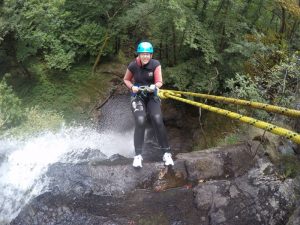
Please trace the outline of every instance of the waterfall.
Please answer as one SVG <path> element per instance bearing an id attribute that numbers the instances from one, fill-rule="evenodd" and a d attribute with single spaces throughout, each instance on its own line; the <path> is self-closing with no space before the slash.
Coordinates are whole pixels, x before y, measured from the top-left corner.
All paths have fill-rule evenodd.
<path id="1" fill-rule="evenodd" d="M 131 116 L 127 103 L 128 97 L 124 96 L 111 100 L 112 104 L 109 101 L 103 110 L 103 120 L 99 122 L 100 126 L 97 129 L 83 126 L 70 126 L 72 127 L 63 126 L 59 131 L 55 132 L 45 131 L 32 137 L 22 140 L 10 138 L 11 139 L 0 140 L 0 224 L 7 224 L 19 213 L 22 208 L 28 201 L 42 192 L 47 185 L 47 179 L 44 175 L 49 165 L 58 162 L 69 162 L 68 155 L 72 154 L 73 163 L 76 163 L 74 155 L 81 153 L 87 149 L 95 150 L 104 154 L 108 157 L 114 154 L 120 154 L 126 157 L 132 157 L 134 153 L 133 150 L 133 124 L 129 125 L 133 121 L 124 119 Z"/>

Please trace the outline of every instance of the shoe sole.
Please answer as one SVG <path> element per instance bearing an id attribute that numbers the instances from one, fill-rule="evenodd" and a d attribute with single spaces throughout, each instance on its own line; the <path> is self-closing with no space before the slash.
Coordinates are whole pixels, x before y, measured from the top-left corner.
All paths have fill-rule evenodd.
<path id="1" fill-rule="evenodd" d="M 136 170 L 142 169 L 142 167 L 132 167 Z"/>

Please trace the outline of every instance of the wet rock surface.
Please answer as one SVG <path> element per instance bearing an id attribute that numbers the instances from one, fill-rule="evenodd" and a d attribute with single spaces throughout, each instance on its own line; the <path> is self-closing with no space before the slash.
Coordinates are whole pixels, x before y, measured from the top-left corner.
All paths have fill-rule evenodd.
<path id="1" fill-rule="evenodd" d="M 296 225 L 300 224 L 300 201 L 298 201 L 297 206 L 293 213 L 292 212 L 292 216 L 290 217 L 288 222 L 287 225 Z"/>
<path id="2" fill-rule="evenodd" d="M 300 224 L 300 201 L 298 197 L 296 204 L 295 210 L 293 211 L 292 212 L 288 222 L 287 225 L 296 225 Z M 293 185 L 295 188 L 295 192 L 296 196 L 299 196 L 300 192 L 300 177 L 298 176 L 292 181 L 294 182 Z"/>
<path id="3" fill-rule="evenodd" d="M 75 151 L 70 152 L 63 156 L 65 162 L 73 162 L 80 163 L 89 162 L 95 160 L 106 160 L 107 158 L 107 156 L 97 149 L 84 149 L 82 152 L 78 153 L 78 150 L 73 150 Z"/>
<path id="4" fill-rule="evenodd" d="M 169 138 L 170 145 L 174 153 L 190 152 L 195 142 L 195 138 L 194 135 L 197 130 L 199 130 L 200 125 L 199 122 L 199 117 L 197 113 L 197 109 L 188 107 L 187 106 L 183 107 L 182 103 L 175 103 L 169 100 L 163 102 L 162 107 L 165 125 L 167 129 Z"/>
<path id="5" fill-rule="evenodd" d="M 166 101 L 162 100 L 162 107 L 164 123 L 166 127 L 168 135 L 170 147 L 174 153 L 187 152 L 191 151 L 195 139 L 194 134 L 196 130 L 200 127 L 197 111 L 194 107 L 183 107 L 183 103 L 175 103 L 171 101 Z M 99 130 L 106 130 L 108 126 L 110 130 L 121 132 L 125 132 L 134 128 L 134 119 L 130 107 L 130 94 L 127 87 L 124 85 L 119 85 L 110 99 L 103 107 L 99 108 L 97 113 L 96 113 L 99 126 Z M 148 118 L 145 136 L 145 142 L 152 146 L 157 144 L 156 138 L 152 128 L 150 118 Z M 149 152 L 150 148 L 145 153 Z"/>
<path id="6" fill-rule="evenodd" d="M 191 203 L 193 202 L 193 194 L 191 190 L 179 188 L 161 193 L 156 193 L 146 190 L 137 190 L 133 193 L 123 198 L 115 198 L 111 196 L 87 195 L 80 197 L 69 195 L 54 195 L 50 193 L 45 193 L 33 201 L 32 205 L 25 215 L 20 214 L 19 219 L 11 224 L 72 224 L 76 225 L 89 224 L 162 224 L 195 224 L 199 217 L 199 213 Z M 168 202 L 168 204 L 163 204 L 163 202 Z"/>
<path id="7" fill-rule="evenodd" d="M 293 127 L 295 131 L 295 132 L 300 133 L 300 118 L 295 118 L 294 122 L 294 126 Z M 295 101 L 295 108 L 296 110 L 300 110 L 300 95 L 298 94 Z M 299 144 L 295 144 L 295 146 L 293 148 L 296 154 L 300 154 L 300 146 Z"/>
<path id="8" fill-rule="evenodd" d="M 295 181 L 290 179 L 280 180 L 276 175 L 276 167 L 263 155 L 263 150 L 255 141 L 222 148 L 216 148 L 197 152 L 177 154 L 177 159 L 173 168 L 164 167 L 162 161 L 154 161 L 146 158 L 142 169 L 132 169 L 132 159 L 128 159 L 119 155 L 115 155 L 109 158 L 74 164 L 70 163 L 56 163 L 49 168 L 45 178 L 49 180 L 49 185 L 42 194 L 31 201 L 11 223 L 12 225 L 57 224 L 67 225 L 96 224 L 119 225 L 130 224 L 203 225 L 253 225 L 257 224 L 270 225 L 296 224 L 299 212 L 296 207 Z M 288 219 L 294 211 L 294 218 Z"/>
<path id="9" fill-rule="evenodd" d="M 189 175 L 189 179 L 193 180 L 210 179 L 216 179 L 236 177 L 241 175 L 248 171 L 252 167 L 253 167 L 256 161 L 262 153 L 263 149 L 259 142 L 245 142 L 247 143 L 234 145 L 223 147 L 212 148 L 207 150 L 197 151 L 189 153 L 181 153 L 176 156 L 179 161 L 184 161 Z"/>
<path id="10" fill-rule="evenodd" d="M 289 211 L 293 209 L 295 201 L 295 195 L 293 195 L 292 180 L 281 181 L 277 178 L 273 176 L 268 176 L 264 175 L 262 169 L 268 162 L 259 161 L 260 164 L 258 168 L 253 168 L 246 174 L 233 180 L 227 180 L 209 181 L 194 188 L 196 195 L 196 200 L 197 206 L 200 211 L 206 211 L 208 215 L 207 219 L 210 224 L 229 224 L 233 225 L 244 224 L 258 224 L 256 225 L 266 224 L 270 225 L 277 224 L 286 224 L 289 216 Z"/>

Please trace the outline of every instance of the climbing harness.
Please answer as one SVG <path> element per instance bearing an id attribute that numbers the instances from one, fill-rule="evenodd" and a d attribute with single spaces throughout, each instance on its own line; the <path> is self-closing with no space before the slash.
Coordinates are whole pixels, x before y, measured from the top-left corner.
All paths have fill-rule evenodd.
<path id="1" fill-rule="evenodd" d="M 137 86 L 138 88 L 138 92 L 136 93 L 132 93 L 132 97 L 136 97 L 136 96 L 140 97 L 144 97 L 145 98 L 149 96 L 150 95 L 152 95 L 157 96 L 158 94 L 158 89 L 154 86 L 150 86 L 144 85 L 146 86 Z"/>
<path id="2" fill-rule="evenodd" d="M 158 94 L 160 98 L 168 98 L 176 100 L 190 104 L 207 110 L 213 112 L 244 122 L 256 127 L 286 138 L 291 140 L 300 145 L 300 134 L 278 126 L 259 120 L 249 117 L 233 112 L 198 102 L 183 98 L 182 95 L 187 95 L 219 101 L 229 103 L 248 106 L 255 108 L 264 110 L 266 111 L 280 113 L 284 115 L 292 116 L 296 117 L 300 117 L 300 110 L 294 110 L 276 106 L 261 103 L 242 100 L 217 96 L 201 94 L 189 92 L 176 91 L 168 90 L 160 90 L 159 94 Z"/>

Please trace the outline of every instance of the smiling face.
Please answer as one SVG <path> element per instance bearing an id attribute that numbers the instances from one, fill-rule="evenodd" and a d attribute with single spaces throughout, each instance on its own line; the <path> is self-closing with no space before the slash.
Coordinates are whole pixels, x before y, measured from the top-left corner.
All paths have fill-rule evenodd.
<path id="1" fill-rule="evenodd" d="M 141 53 L 140 52 L 139 57 L 141 61 L 142 65 L 147 65 L 145 64 L 149 63 L 150 59 L 152 58 L 152 54 L 148 53 Z"/>

